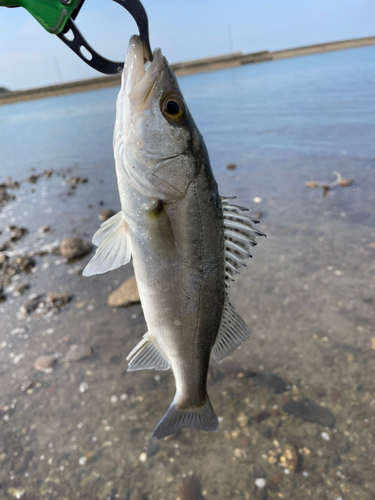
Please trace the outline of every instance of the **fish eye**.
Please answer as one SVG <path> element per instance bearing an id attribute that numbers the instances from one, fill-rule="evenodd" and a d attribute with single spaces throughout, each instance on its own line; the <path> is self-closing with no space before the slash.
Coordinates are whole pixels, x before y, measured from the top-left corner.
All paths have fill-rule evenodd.
<path id="1" fill-rule="evenodd" d="M 163 97 L 161 101 L 161 110 L 163 114 L 169 121 L 178 122 L 185 116 L 185 106 L 181 98 L 173 94 L 169 93 Z"/>

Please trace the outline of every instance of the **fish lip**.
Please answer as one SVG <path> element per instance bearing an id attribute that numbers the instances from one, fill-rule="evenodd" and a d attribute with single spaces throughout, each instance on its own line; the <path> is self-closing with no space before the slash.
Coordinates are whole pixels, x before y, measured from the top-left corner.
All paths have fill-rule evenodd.
<path id="1" fill-rule="evenodd" d="M 144 61 L 143 52 L 143 44 L 141 38 L 137 35 L 133 35 L 129 42 L 128 51 L 126 61 L 126 69 L 127 73 L 125 83 L 129 99 L 132 103 L 144 108 L 150 107 L 153 88 L 162 70 L 164 63 L 164 58 L 160 49 L 155 49 L 153 53 L 153 58 L 152 62 Z"/>

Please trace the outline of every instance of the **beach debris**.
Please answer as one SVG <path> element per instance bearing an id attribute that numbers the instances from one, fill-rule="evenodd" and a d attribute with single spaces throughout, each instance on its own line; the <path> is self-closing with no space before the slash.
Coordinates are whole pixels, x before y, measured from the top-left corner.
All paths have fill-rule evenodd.
<path id="1" fill-rule="evenodd" d="M 86 255 L 90 252 L 92 247 L 91 244 L 87 241 L 77 237 L 68 237 L 63 240 L 60 246 L 60 252 L 62 256 L 69 260 L 82 257 Z"/>
<path id="2" fill-rule="evenodd" d="M 125 307 L 131 304 L 139 303 L 140 299 L 137 285 L 136 280 L 134 275 L 131 278 L 127 280 L 114 291 L 109 295 L 107 303 L 111 307 Z"/>
<path id="3" fill-rule="evenodd" d="M 253 374 L 252 377 L 255 383 L 260 386 L 268 389 L 272 393 L 276 394 L 280 394 L 285 392 L 290 389 L 290 385 L 285 383 L 279 376 L 274 374 L 271 372 L 266 370 L 262 370 Z"/>
<path id="4" fill-rule="evenodd" d="M 70 302 L 73 296 L 72 294 L 67 293 L 53 292 L 49 292 L 47 296 L 48 302 L 47 306 L 52 307 L 56 307 L 58 308 L 63 306 L 69 302 Z"/>
<path id="5" fill-rule="evenodd" d="M 330 427 L 334 427 L 336 419 L 332 413 L 329 409 L 318 405 L 314 403 L 307 398 L 303 398 L 298 401 L 291 400 L 286 403 L 282 408 L 284 412 L 298 418 L 325 426 Z"/>
<path id="6" fill-rule="evenodd" d="M 336 176 L 336 180 L 332 183 L 330 184 L 326 184 L 321 182 L 309 181 L 305 182 L 306 187 L 313 188 L 322 188 L 323 192 L 323 197 L 325 197 L 329 191 L 339 185 L 339 186 L 344 187 L 348 187 L 352 185 L 353 184 L 353 180 L 348 178 L 342 178 L 341 174 L 340 173 L 336 171 L 332 171 L 332 173 Z"/>
<path id="7" fill-rule="evenodd" d="M 235 164 L 228 164 L 226 167 L 227 170 L 233 170 L 237 168 L 237 165 Z"/>
<path id="8" fill-rule="evenodd" d="M 30 285 L 29 283 L 21 283 L 17 285 L 16 285 L 14 289 L 13 294 L 15 296 L 19 296 L 23 295 L 26 290 L 29 289 Z"/>
<path id="9" fill-rule="evenodd" d="M 98 216 L 99 220 L 105 221 L 116 214 L 112 209 L 106 208 L 100 211 Z"/>
<path id="10" fill-rule="evenodd" d="M 87 345 L 75 344 L 71 344 L 68 351 L 64 359 L 66 361 L 77 361 L 75 362 L 81 361 L 88 358 L 88 357 L 92 356 L 93 352 L 93 350 L 91 346 Z"/>
<path id="11" fill-rule="evenodd" d="M 53 355 L 44 355 L 37 358 L 34 363 L 34 368 L 39 371 L 42 371 L 48 373 L 52 371 L 52 367 L 57 363 L 57 356 Z"/>

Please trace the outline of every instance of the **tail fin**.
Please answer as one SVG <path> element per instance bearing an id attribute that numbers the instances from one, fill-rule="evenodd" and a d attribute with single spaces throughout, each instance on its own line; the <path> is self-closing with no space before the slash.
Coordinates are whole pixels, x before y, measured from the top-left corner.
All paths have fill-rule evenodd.
<path id="1" fill-rule="evenodd" d="M 174 399 L 170 407 L 155 429 L 152 435 L 152 438 L 157 440 L 176 433 L 182 429 L 187 427 L 192 428 L 199 429 L 210 432 L 218 430 L 218 419 L 211 405 L 208 395 L 203 406 L 183 410 L 177 408 L 175 403 L 176 397 Z"/>

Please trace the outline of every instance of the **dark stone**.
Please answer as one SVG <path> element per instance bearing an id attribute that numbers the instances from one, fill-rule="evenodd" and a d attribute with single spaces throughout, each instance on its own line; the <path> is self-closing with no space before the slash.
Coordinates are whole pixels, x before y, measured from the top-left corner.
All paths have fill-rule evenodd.
<path id="1" fill-rule="evenodd" d="M 42 300 L 43 299 L 43 295 L 39 295 L 29 300 L 21 307 L 21 312 L 24 314 L 29 314 L 34 311 Z"/>
<path id="2" fill-rule="evenodd" d="M 81 361 L 91 356 L 93 352 L 93 350 L 91 346 L 86 345 L 72 344 L 69 349 L 65 357 L 66 362 L 67 361 Z"/>
<path id="3" fill-rule="evenodd" d="M 278 394 L 285 392 L 290 388 L 280 377 L 266 370 L 263 370 L 253 375 L 254 380 L 259 386 L 267 388 L 271 393 Z"/>
<path id="4" fill-rule="evenodd" d="M 324 407 L 317 405 L 306 398 L 304 398 L 299 401 L 294 401 L 292 400 L 286 403 L 283 407 L 283 411 L 295 417 L 308 421 L 329 427 L 333 427 L 335 424 L 335 418 L 331 411 Z"/>

